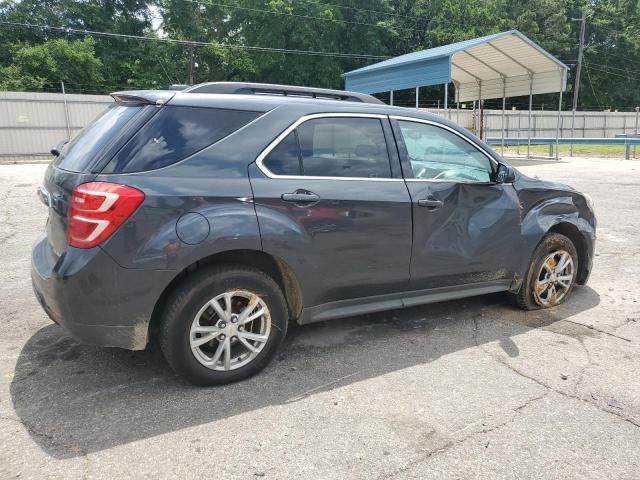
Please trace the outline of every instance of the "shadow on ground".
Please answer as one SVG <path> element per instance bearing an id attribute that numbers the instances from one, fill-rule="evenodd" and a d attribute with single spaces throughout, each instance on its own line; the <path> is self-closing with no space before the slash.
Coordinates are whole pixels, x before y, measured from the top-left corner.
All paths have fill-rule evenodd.
<path id="1" fill-rule="evenodd" d="M 524 313 L 509 306 L 501 294 L 424 306 L 299 327 L 293 325 L 280 355 L 263 373 L 241 383 L 206 389 L 192 387 L 174 375 L 156 350 L 139 352 L 83 346 L 67 335 L 62 328 L 52 325 L 39 330 L 25 345 L 18 358 L 11 394 L 15 410 L 35 442 L 46 452 L 56 458 L 69 458 L 221 419 L 264 407 L 298 401 L 314 394 L 402 369 L 431 362 L 450 353 L 475 347 L 479 337 L 481 343 L 498 342 L 509 356 L 518 356 L 518 348 L 512 338 L 533 329 L 546 329 L 578 339 L 596 334 L 593 330 L 563 320 L 599 304 L 599 295 L 587 286 L 576 290 L 570 302 L 551 310 Z"/>

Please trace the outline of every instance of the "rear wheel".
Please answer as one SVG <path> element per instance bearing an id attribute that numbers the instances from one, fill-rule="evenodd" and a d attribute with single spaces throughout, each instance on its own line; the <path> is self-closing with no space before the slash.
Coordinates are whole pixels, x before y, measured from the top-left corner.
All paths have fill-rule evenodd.
<path id="1" fill-rule="evenodd" d="M 172 295 L 168 302 L 160 333 L 161 348 L 167 360 L 176 372 L 198 385 L 212 385 L 229 383 L 246 378 L 260 371 L 272 359 L 285 336 L 288 320 L 286 304 L 282 293 L 275 281 L 259 270 L 241 265 L 203 270 L 188 278 Z"/>
<path id="2" fill-rule="evenodd" d="M 576 249 L 570 239 L 563 235 L 552 233 L 545 236 L 535 250 L 528 270 L 519 291 L 514 294 L 510 294 L 515 304 L 523 309 L 530 310 L 552 307 L 564 302 L 568 297 L 575 286 L 578 269 L 578 257 Z"/>

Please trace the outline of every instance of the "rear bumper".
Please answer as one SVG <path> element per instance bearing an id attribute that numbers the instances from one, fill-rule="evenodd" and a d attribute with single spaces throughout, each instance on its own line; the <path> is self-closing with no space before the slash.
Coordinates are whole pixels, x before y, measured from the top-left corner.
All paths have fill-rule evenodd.
<path id="1" fill-rule="evenodd" d="M 45 238 L 35 246 L 32 252 L 31 277 L 34 293 L 40 304 L 52 320 L 62 326 L 83 343 L 134 350 L 144 349 L 148 341 L 148 327 L 155 304 L 175 273 L 171 271 L 151 271 L 122 268 L 100 248 L 86 249 L 69 248 L 58 258 L 53 252 L 48 242 Z"/>

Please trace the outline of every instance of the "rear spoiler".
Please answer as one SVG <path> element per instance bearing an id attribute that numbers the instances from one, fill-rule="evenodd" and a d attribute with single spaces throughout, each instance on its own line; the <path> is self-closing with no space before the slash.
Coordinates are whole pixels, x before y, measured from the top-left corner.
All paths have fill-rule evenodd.
<path id="1" fill-rule="evenodd" d="M 175 95 L 175 91 L 145 90 L 140 91 L 129 91 L 115 92 L 110 94 L 114 101 L 120 105 L 128 106 L 141 105 L 164 105 Z"/>

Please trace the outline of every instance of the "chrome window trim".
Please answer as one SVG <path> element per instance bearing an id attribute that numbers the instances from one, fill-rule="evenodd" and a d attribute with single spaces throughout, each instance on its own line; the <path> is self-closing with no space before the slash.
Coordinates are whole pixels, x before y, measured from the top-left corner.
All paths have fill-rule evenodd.
<path id="1" fill-rule="evenodd" d="M 487 182 L 483 181 L 459 180 L 439 179 L 426 179 L 408 178 L 404 180 L 407 182 L 436 183 L 445 183 L 462 184 L 485 185 L 493 185 L 500 184 L 497 182 L 491 181 Z M 502 185 L 508 185 L 505 183 L 500 183 Z"/>
<path id="2" fill-rule="evenodd" d="M 499 162 L 488 153 L 486 149 L 451 127 L 435 121 L 404 116 L 390 115 L 389 118 L 393 120 L 407 121 L 426 124 L 441 128 L 451 132 L 456 135 L 481 152 L 489 161 L 492 167 L 492 174 L 494 174 Z M 409 178 L 405 178 L 406 181 L 425 182 L 443 182 L 454 183 L 477 184 L 495 184 L 496 182 L 469 181 L 455 180 L 427 179 Z"/>
<path id="3" fill-rule="evenodd" d="M 285 138 L 300 125 L 310 120 L 321 118 L 372 118 L 382 120 L 388 119 L 388 115 L 378 114 L 355 113 L 338 112 L 334 113 L 322 113 L 306 115 L 301 117 L 288 127 L 280 134 L 260 153 L 256 159 L 256 164 L 260 171 L 268 177 L 274 179 L 307 180 L 330 180 L 355 181 L 404 182 L 403 178 L 352 177 L 313 176 L 295 175 L 278 175 L 271 172 L 267 167 L 262 164 L 264 160 L 279 144 Z M 384 130 L 382 132 L 384 136 Z"/>

